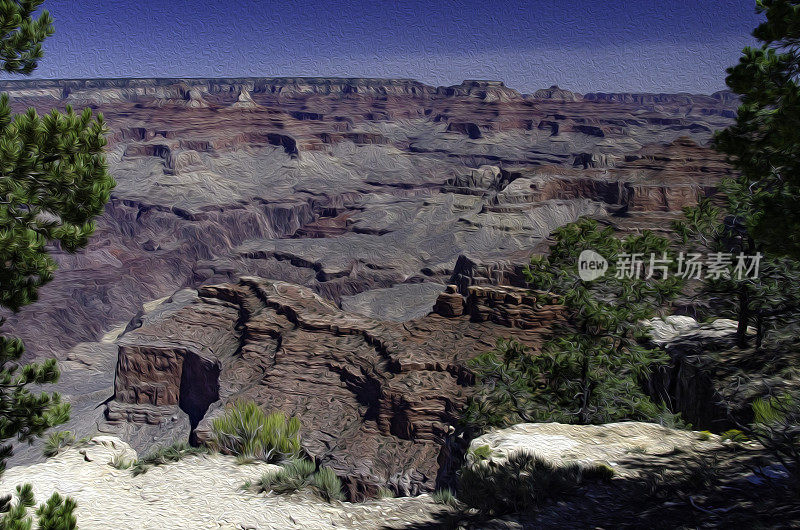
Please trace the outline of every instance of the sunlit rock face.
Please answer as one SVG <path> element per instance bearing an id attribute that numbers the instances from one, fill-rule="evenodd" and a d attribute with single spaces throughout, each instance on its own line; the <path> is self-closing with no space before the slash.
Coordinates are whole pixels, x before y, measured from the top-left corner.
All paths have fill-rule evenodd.
<path id="1" fill-rule="evenodd" d="M 89 247 L 75 255 L 58 254 L 59 270 L 54 281 L 41 291 L 41 301 L 10 317 L 5 328 L 26 340 L 29 356 L 61 355 L 78 342 L 96 340 L 111 328 L 127 322 L 144 302 L 169 295 L 177 289 L 227 281 L 250 274 L 303 284 L 337 304 L 349 299 L 352 308 L 369 313 L 373 302 L 350 298 L 367 291 L 417 283 L 445 284 L 458 272 L 457 284 L 471 284 L 471 277 L 455 270 L 460 256 L 468 256 L 479 270 L 505 270 L 510 281 L 554 228 L 589 214 L 629 228 L 665 227 L 673 214 L 702 193 L 712 193 L 719 179 L 730 171 L 720 156 L 707 147 L 713 131 L 729 124 L 738 101 L 728 95 L 576 94 L 554 86 L 525 96 L 497 81 L 472 80 L 450 87 L 432 87 L 410 80 L 309 78 L 253 78 L 249 79 L 163 80 L 4 81 L 16 109 L 90 106 L 104 114 L 110 129 L 107 157 L 118 184 Z M 412 306 L 373 315 L 401 319 L 428 311 L 433 295 L 411 296 Z M 424 288 L 377 294 L 401 307 L 402 293 L 423 293 Z"/>

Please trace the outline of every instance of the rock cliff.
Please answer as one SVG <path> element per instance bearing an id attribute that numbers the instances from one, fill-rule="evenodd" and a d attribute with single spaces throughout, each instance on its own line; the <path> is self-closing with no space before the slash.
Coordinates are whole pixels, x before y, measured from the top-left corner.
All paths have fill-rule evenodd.
<path id="1" fill-rule="evenodd" d="M 561 313 L 547 294 L 533 295 L 521 289 L 470 287 L 466 298 L 451 288 L 441 295 L 431 315 L 402 323 L 381 321 L 342 311 L 307 288 L 282 282 L 245 277 L 236 284 L 205 286 L 196 292 L 183 291 L 133 322 L 119 339 L 113 398 L 106 405 L 104 430 L 123 436 L 140 449 L 178 437 L 200 443 L 210 438 L 210 421 L 222 412 L 224 405 L 239 399 L 253 400 L 269 410 L 280 410 L 301 418 L 303 446 L 309 454 L 335 469 L 346 482 L 352 499 L 374 494 L 378 486 L 386 486 L 400 494 L 415 494 L 432 489 L 440 475 L 451 472 L 450 435 L 459 409 L 471 393 L 471 375 L 464 363 L 476 355 L 492 348 L 498 338 L 514 338 L 536 348 Z"/>

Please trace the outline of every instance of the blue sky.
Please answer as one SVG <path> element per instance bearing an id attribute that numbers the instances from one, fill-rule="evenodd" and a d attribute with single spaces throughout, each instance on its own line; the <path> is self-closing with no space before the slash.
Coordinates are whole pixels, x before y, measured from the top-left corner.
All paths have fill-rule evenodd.
<path id="1" fill-rule="evenodd" d="M 521 2 L 487 1 L 390 2 L 377 0 L 371 2 L 228 0 L 46 0 L 44 6 L 56 19 L 56 34 L 45 43 L 45 55 L 34 78 L 286 76 L 411 77 L 433 85 L 455 84 L 466 78 L 501 79 L 509 86 L 527 92 L 554 84 L 578 91 L 669 91 L 711 92 L 724 88 L 725 68 L 737 62 L 742 46 L 754 43 L 749 34 L 761 18 L 754 13 L 755 0 L 621 0 L 617 1 L 559 0 Z"/>

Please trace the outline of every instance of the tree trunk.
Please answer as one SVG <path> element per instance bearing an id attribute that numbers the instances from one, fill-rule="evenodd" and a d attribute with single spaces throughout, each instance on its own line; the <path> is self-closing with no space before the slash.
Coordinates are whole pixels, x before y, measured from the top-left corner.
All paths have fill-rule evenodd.
<path id="1" fill-rule="evenodd" d="M 760 349 L 762 345 L 764 333 L 763 318 L 763 314 L 759 312 L 756 322 L 756 328 L 757 332 L 756 337 L 756 349 Z"/>
<path id="2" fill-rule="evenodd" d="M 588 412 L 588 405 L 590 397 L 591 389 L 589 381 L 589 354 L 584 354 L 581 370 L 581 386 L 583 390 L 582 395 L 581 406 L 578 417 L 580 425 L 585 425 L 589 423 Z"/>
<path id="3" fill-rule="evenodd" d="M 748 344 L 747 331 L 748 323 L 750 318 L 749 303 L 749 299 L 746 287 L 742 286 L 739 291 L 738 325 L 737 328 L 737 345 L 742 348 L 746 348 Z"/>

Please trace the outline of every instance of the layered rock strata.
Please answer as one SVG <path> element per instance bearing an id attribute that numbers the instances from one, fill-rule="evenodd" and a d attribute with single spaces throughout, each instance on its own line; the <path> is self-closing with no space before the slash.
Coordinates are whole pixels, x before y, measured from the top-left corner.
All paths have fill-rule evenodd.
<path id="1" fill-rule="evenodd" d="M 465 364 L 471 358 L 493 347 L 498 338 L 513 338 L 536 349 L 561 312 L 544 294 L 538 304 L 523 289 L 471 287 L 466 298 L 452 291 L 442 294 L 433 314 L 404 323 L 381 321 L 342 311 L 307 288 L 282 282 L 245 277 L 238 283 L 203 287 L 195 293 L 185 292 L 144 316 L 120 337 L 113 399 L 107 402 L 105 430 L 123 435 L 136 447 L 145 448 L 170 436 L 190 439 L 195 443 L 210 440 L 210 421 L 223 412 L 225 405 L 240 399 L 253 400 L 269 410 L 279 410 L 301 418 L 303 445 L 310 455 L 335 469 L 346 481 L 352 498 L 373 494 L 383 484 L 404 495 L 432 489 L 440 472 L 448 472 L 449 440 L 456 414 L 471 393 L 471 375 Z"/>
<path id="2" fill-rule="evenodd" d="M 337 303 L 372 290 L 421 283 L 448 284 L 462 254 L 475 263 L 513 275 L 543 243 L 551 230 L 586 214 L 638 229 L 669 226 L 670 217 L 699 194 L 712 193 L 719 178 L 731 172 L 723 158 L 706 146 L 714 131 L 729 124 L 738 103 L 731 95 L 576 94 L 554 87 L 525 96 L 500 82 L 472 80 L 450 87 L 433 87 L 411 80 L 307 78 L 243 78 L 233 79 L 30 80 L 0 82 L 16 110 L 90 106 L 103 113 L 111 131 L 107 150 L 110 169 L 118 184 L 89 247 L 75 256 L 58 253 L 59 274 L 41 293 L 41 302 L 9 317 L 5 329 L 24 338 L 29 356 L 62 356 L 79 341 L 96 341 L 106 330 L 129 321 L 143 302 L 167 296 L 179 289 L 258 275 L 305 285 Z M 373 315 L 385 318 L 418 317 L 423 305 Z M 361 312 L 375 306 L 368 297 L 356 305 Z M 428 296 L 410 295 L 427 304 Z"/>

